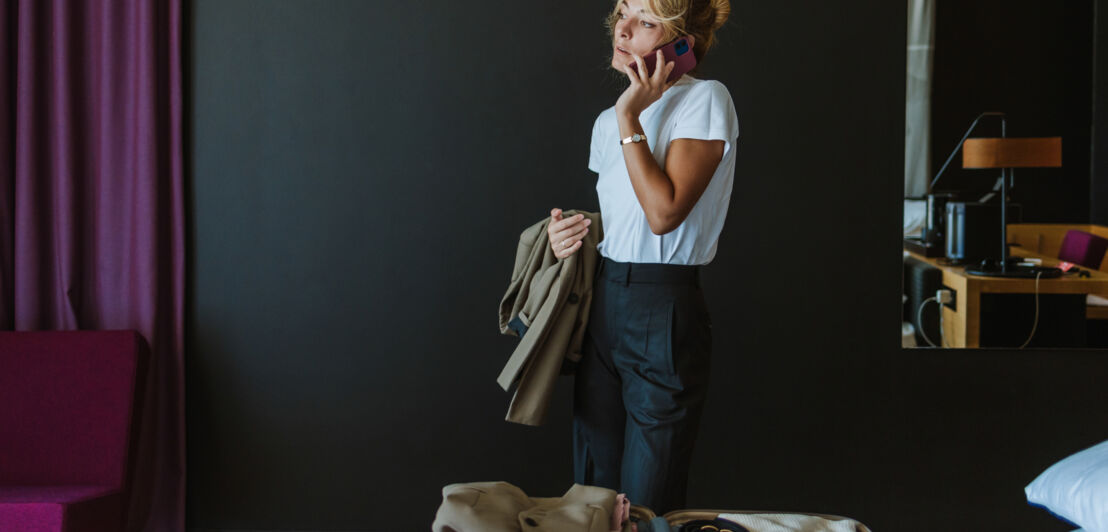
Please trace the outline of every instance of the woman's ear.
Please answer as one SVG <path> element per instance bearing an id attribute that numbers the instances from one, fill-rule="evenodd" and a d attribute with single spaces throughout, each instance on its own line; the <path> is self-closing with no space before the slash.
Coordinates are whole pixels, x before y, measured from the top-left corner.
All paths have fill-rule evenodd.
<path id="1" fill-rule="evenodd" d="M 691 47 L 695 46 L 695 36 L 690 34 L 685 36 L 687 38 L 689 42 L 689 46 Z"/>

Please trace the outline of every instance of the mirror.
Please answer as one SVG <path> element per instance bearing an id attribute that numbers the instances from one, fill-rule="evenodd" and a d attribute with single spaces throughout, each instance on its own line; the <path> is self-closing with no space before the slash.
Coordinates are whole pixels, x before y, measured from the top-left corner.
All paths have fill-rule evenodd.
<path id="1" fill-rule="evenodd" d="M 1091 158 L 1094 91 L 1095 0 L 1048 2 L 1028 0 L 976 0 L 969 2 L 908 0 L 902 345 L 906 347 L 1108 348 L 1108 261 L 1103 260 L 1108 246 L 1108 226 L 1091 223 L 1090 192 L 1096 183 Z"/>

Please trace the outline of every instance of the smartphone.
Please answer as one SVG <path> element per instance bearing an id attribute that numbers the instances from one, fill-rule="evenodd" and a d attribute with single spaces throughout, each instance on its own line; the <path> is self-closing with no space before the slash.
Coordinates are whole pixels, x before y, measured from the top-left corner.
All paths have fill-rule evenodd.
<path id="1" fill-rule="evenodd" d="M 667 83 L 677 79 L 694 68 L 696 64 L 696 59 L 687 37 L 682 36 L 662 46 L 643 57 L 644 62 L 647 68 L 648 75 L 652 75 L 656 67 L 657 61 L 656 52 L 661 49 L 664 59 L 664 64 L 672 61 L 676 64 L 668 77 Z M 630 67 L 637 72 L 637 63 L 631 63 Z"/>

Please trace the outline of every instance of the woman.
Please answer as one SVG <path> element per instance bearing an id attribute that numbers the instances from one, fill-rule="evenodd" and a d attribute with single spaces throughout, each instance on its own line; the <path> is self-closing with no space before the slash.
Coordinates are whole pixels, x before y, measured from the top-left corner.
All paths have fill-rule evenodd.
<path id="1" fill-rule="evenodd" d="M 722 84 L 685 75 L 671 83 L 665 82 L 674 65 L 654 50 L 683 35 L 689 39 L 698 62 L 703 60 L 717 30 L 730 14 L 729 0 L 618 0 L 608 24 L 612 41 L 612 68 L 627 76 L 630 84 L 612 107 L 602 112 L 594 124 L 589 168 L 599 174 L 597 188 L 605 236 L 597 248 L 601 256 L 581 363 L 575 379 L 574 418 L 575 482 L 626 491 L 630 500 L 661 513 L 684 507 L 688 470 L 708 384 L 711 326 L 699 281 L 699 267 L 713 259 L 732 190 L 738 125 L 730 95 Z M 580 215 L 563 219 L 561 209 L 554 208 L 548 226 L 549 243 L 558 258 L 568 257 L 580 248 L 589 223 Z M 645 61 L 658 65 L 650 76 Z"/>

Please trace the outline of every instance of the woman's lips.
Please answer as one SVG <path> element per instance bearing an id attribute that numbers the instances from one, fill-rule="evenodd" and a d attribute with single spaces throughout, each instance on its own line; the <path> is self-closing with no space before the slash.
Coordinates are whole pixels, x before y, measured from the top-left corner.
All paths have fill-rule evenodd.
<path id="1" fill-rule="evenodd" d="M 620 53 L 624 54 L 625 55 L 630 55 L 630 53 L 618 47 L 616 47 L 616 50 Z"/>

